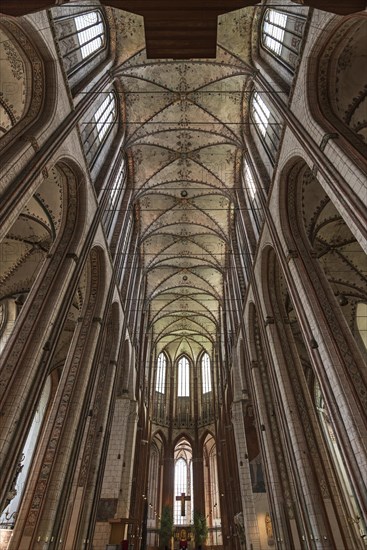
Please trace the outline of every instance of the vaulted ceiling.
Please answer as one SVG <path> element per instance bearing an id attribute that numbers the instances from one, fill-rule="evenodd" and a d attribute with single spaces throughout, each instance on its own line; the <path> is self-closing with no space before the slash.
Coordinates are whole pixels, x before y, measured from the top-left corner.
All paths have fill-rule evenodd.
<path id="1" fill-rule="evenodd" d="M 140 248 L 147 277 L 146 306 L 149 310 L 150 327 L 158 352 L 165 348 L 173 358 L 184 352 L 195 358 L 203 349 L 211 352 L 219 327 L 223 294 L 224 275 L 230 250 L 230 232 L 234 206 L 234 187 L 238 184 L 241 156 L 245 146 L 242 125 L 244 103 L 251 85 L 250 42 L 254 8 L 245 8 L 219 18 L 217 55 L 215 59 L 193 60 L 147 60 L 142 17 L 111 9 L 116 25 L 116 50 L 120 56 L 115 72 L 119 76 L 125 93 L 127 129 L 125 147 L 129 157 L 129 176 L 135 192 L 135 204 L 138 217 Z"/>

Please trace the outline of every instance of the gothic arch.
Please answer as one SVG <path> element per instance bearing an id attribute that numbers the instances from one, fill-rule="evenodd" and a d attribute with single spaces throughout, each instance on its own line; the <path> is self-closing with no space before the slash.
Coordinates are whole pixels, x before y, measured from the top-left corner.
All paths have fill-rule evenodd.
<path id="1" fill-rule="evenodd" d="M 110 38 L 105 9 L 101 6 L 92 2 L 88 5 L 72 6 L 65 5 L 52 12 L 52 26 L 64 70 L 72 90 L 84 88 L 91 79 L 97 74 L 108 55 L 109 51 Z"/>
<path id="2" fill-rule="evenodd" d="M 184 440 L 188 442 L 192 449 L 196 448 L 195 447 L 195 442 L 190 434 L 188 430 L 182 429 L 184 430 L 180 430 L 180 432 L 172 441 L 172 447 L 174 448 L 178 445 L 182 439 L 182 441 Z"/>
<path id="3" fill-rule="evenodd" d="M 60 255 L 61 263 L 58 268 L 61 269 L 63 255 L 74 251 L 82 236 L 85 210 L 84 178 L 74 164 L 63 158 L 50 169 L 10 228 L 1 244 L 3 261 L 1 271 L 2 290 L 0 295 L 2 319 L 1 333 L 6 336 L 5 341 L 9 339 L 14 329 L 16 321 L 29 296 L 31 302 L 26 308 L 32 307 L 33 300 L 37 300 L 36 281 L 39 285 L 38 275 L 47 270 L 46 259 L 58 251 Z"/>
<path id="4" fill-rule="evenodd" d="M 366 168 L 367 138 L 367 120 L 365 115 L 367 106 L 367 83 L 365 77 L 367 19 L 363 14 L 333 19 L 316 44 L 311 54 L 308 70 L 309 78 L 308 96 L 310 109 L 316 119 L 332 137 L 337 137 L 342 148 L 348 153 L 352 154 L 361 167 Z M 315 98 L 315 85 L 317 90 Z"/>
<path id="5" fill-rule="evenodd" d="M 81 175 L 70 169 L 67 162 L 60 162 L 48 172 L 47 176 L 37 189 L 35 194 L 21 212 L 19 218 L 24 212 L 24 218 L 15 229 L 14 237 L 18 236 L 21 247 L 30 247 L 27 232 L 34 236 L 30 249 L 38 250 L 37 273 L 34 273 L 34 266 L 27 267 L 27 255 L 22 253 L 18 255 L 14 265 L 6 265 L 8 271 L 3 278 L 3 298 L 18 300 L 16 316 L 8 336 L 8 341 L 2 353 L 1 386 L 1 395 L 4 411 L 9 411 L 4 430 L 10 430 L 11 436 L 6 440 L 4 452 L 9 457 L 9 471 L 4 464 L 5 475 L 12 475 L 12 468 L 20 451 L 42 389 L 47 375 L 52 369 L 50 362 L 50 352 L 56 344 L 58 325 L 54 322 L 61 307 L 61 295 L 66 305 L 68 290 L 65 285 L 65 277 L 70 277 L 75 248 L 80 241 L 82 235 L 76 230 L 85 222 L 78 217 L 83 208 L 84 192 Z M 9 394 L 11 384 L 15 379 L 20 386 L 22 380 L 27 380 L 23 391 L 14 396 Z M 21 430 L 12 428 L 13 423 L 20 427 L 16 418 L 21 410 L 27 421 Z M 48 359 L 45 366 L 45 355 L 41 360 L 42 348 L 47 350 Z M 42 240 L 38 248 L 38 236 Z M 48 243 L 42 252 L 42 244 Z M 20 289 L 27 292 L 19 294 Z M 30 392 L 34 398 L 29 399 Z"/>
<path id="6" fill-rule="evenodd" d="M 366 255 L 339 212 L 310 169 L 303 160 L 295 158 L 285 168 L 281 177 L 286 185 L 282 186 L 283 194 L 280 198 L 281 223 L 288 247 L 289 255 L 300 254 L 307 265 L 310 273 L 314 272 L 318 283 L 324 288 L 323 292 L 328 296 L 329 308 L 333 309 L 335 319 L 343 318 L 355 340 L 361 353 L 366 356 L 366 349 L 361 339 L 357 316 L 357 305 L 367 303 L 366 269 L 367 265 Z M 321 299 L 322 294 L 321 289 L 317 292 Z"/>
<path id="7" fill-rule="evenodd" d="M 161 429 L 156 429 L 152 435 L 152 440 L 156 439 L 154 438 L 159 438 L 162 442 L 163 447 L 165 447 L 167 443 L 167 438 L 163 430 Z"/>
<path id="8" fill-rule="evenodd" d="M 306 376 L 307 372 L 304 365 L 302 350 L 297 344 L 296 339 L 302 340 L 291 327 L 292 319 L 287 317 L 287 299 L 289 291 L 285 277 L 274 249 L 269 247 L 264 258 L 265 267 L 267 272 L 267 278 L 265 295 L 268 326 L 270 337 L 270 351 L 274 356 L 274 375 L 277 380 L 278 391 L 282 404 L 280 408 L 280 414 L 289 425 L 288 442 L 296 454 L 298 448 L 306 449 L 307 457 L 293 455 L 292 462 L 296 461 L 298 470 L 307 473 L 309 486 L 314 486 L 314 498 L 307 503 L 302 510 L 303 520 L 307 526 L 309 519 L 309 512 L 317 501 L 321 514 L 319 519 L 320 525 L 313 528 L 324 530 L 335 544 L 348 546 L 351 534 L 350 526 L 346 523 L 344 513 L 340 514 L 340 495 L 335 488 L 335 480 L 329 459 L 325 452 L 324 442 L 316 416 L 312 388 L 307 383 Z M 298 493 L 302 493 L 302 483 L 297 479 L 295 486 Z M 302 426 L 303 435 L 296 434 L 297 426 Z M 341 524 L 340 529 L 334 529 L 336 519 Z"/>
<path id="9" fill-rule="evenodd" d="M 294 76 L 297 72 L 302 55 L 305 40 L 307 33 L 307 19 L 309 8 L 299 6 L 290 3 L 286 5 L 274 6 L 269 5 L 255 11 L 252 28 L 252 51 L 256 65 L 260 66 L 262 71 L 266 72 L 274 82 L 290 95 L 292 83 Z M 267 21 L 268 28 L 274 26 L 281 31 L 275 34 L 275 39 L 272 45 L 276 46 L 278 41 L 279 48 L 275 47 L 269 47 L 269 43 L 274 35 L 268 29 L 264 33 L 264 23 Z M 273 12 L 270 17 L 268 12 Z M 275 11 L 276 15 L 272 17 Z"/>
<path id="10" fill-rule="evenodd" d="M 70 457 L 68 453 L 58 457 L 57 449 L 65 435 L 65 431 L 59 430 L 60 422 L 68 425 L 79 422 L 80 415 L 76 414 L 74 418 L 67 418 L 68 405 L 77 390 L 79 395 L 84 395 L 87 390 L 88 378 L 91 373 L 91 366 L 92 358 L 89 351 L 96 345 L 95 330 L 85 330 L 92 321 L 96 322 L 101 314 L 103 295 L 98 284 L 104 274 L 104 262 L 103 255 L 97 246 L 90 251 L 82 272 L 86 274 L 86 298 L 82 310 L 81 317 L 82 321 L 78 325 L 77 330 L 79 334 L 76 345 L 72 347 L 64 367 L 66 372 L 63 385 L 58 385 L 50 414 L 53 420 L 44 433 L 42 440 L 38 444 L 40 451 L 37 455 L 37 460 L 33 466 L 32 480 L 28 486 L 21 507 L 19 518 L 14 531 L 14 540 L 27 540 L 23 545 L 28 545 L 30 541 L 28 535 L 24 533 L 25 523 L 32 529 L 37 524 L 40 508 L 37 503 L 44 502 L 46 485 L 41 473 L 42 468 L 47 470 L 49 482 L 51 475 L 51 465 L 58 460 L 69 462 Z M 11 458 L 19 453 L 29 429 L 32 414 L 29 414 L 29 421 L 19 428 L 12 436 L 15 441 L 3 470 L 11 477 L 13 470 Z M 39 396 L 48 375 L 45 365 L 41 363 L 41 369 L 38 363 L 34 369 L 25 373 L 33 383 L 27 391 Z M 32 412 L 32 400 L 26 399 L 26 395 L 22 395 L 23 399 L 20 406 L 24 414 Z M 51 352 L 49 362 L 52 361 L 53 353 L 58 350 L 56 344 Z M 81 399 L 77 407 L 81 406 L 85 399 Z M 66 512 L 58 510 L 61 521 L 61 514 Z M 71 434 L 77 432 L 73 428 Z M 37 399 L 33 404 L 37 404 Z"/>
<path id="11" fill-rule="evenodd" d="M 57 79 L 55 67 L 55 60 L 41 37 L 27 21 L 20 23 L 15 19 L 2 16 L 0 26 L 0 31 L 2 35 L 2 77 L 4 81 L 2 85 L 2 95 L 0 99 L 0 107 L 1 117 L 0 122 L 3 132 L 0 136 L 0 141 L 3 159 L 6 160 L 7 150 L 10 145 L 20 146 L 21 141 L 28 141 L 36 151 L 39 147 L 37 136 L 40 131 L 51 119 L 55 111 L 56 105 Z M 47 93 L 47 103 L 43 102 Z"/>
<path id="12" fill-rule="evenodd" d="M 302 159 L 295 159 L 283 173 L 283 194 L 279 208 L 283 214 L 281 222 L 289 250 L 289 258 L 295 259 L 290 264 L 293 274 L 292 280 L 297 280 L 306 296 L 301 308 L 310 319 L 318 337 L 308 342 L 317 372 L 317 379 L 328 407 L 340 445 L 344 450 L 346 464 L 350 465 L 350 480 L 360 505 L 364 507 L 365 493 L 364 482 L 360 476 L 359 471 L 358 451 L 354 450 L 354 433 L 365 428 L 366 390 L 366 372 L 363 357 L 367 355 L 356 322 L 357 304 L 366 302 L 365 268 L 367 261 L 364 253 L 341 216 L 309 168 Z M 317 351 L 319 344 L 320 339 L 322 349 L 319 356 Z M 318 359 L 323 358 L 320 366 Z"/>

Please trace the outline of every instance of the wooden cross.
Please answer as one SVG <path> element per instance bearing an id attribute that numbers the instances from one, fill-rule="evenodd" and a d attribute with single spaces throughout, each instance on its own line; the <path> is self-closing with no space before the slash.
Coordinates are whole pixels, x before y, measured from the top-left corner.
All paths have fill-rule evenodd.
<path id="1" fill-rule="evenodd" d="M 183 492 L 180 496 L 176 496 L 176 501 L 181 501 L 181 516 L 185 516 L 186 515 L 185 506 L 185 502 L 191 500 L 191 498 L 192 497 L 188 496 Z"/>

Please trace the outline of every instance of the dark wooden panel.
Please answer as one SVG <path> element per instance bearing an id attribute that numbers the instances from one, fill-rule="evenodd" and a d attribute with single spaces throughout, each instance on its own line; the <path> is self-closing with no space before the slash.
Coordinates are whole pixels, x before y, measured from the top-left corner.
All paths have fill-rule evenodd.
<path id="1" fill-rule="evenodd" d="M 216 56 L 216 36 L 217 16 L 241 8 L 258 4 L 257 0 L 184 0 L 180 2 L 176 0 L 102 0 L 102 4 L 107 5 L 144 16 L 148 58 L 171 58 L 175 59 L 196 58 L 212 58 Z M 342 14 L 353 13 L 364 9 L 366 5 L 365 0 L 306 0 L 304 5 L 310 5 L 324 10 Z M 21 15 L 49 7 L 56 3 L 51 0 L 30 0 L 23 2 L 16 0 L 1 0 L 0 11 L 12 15 Z"/>
<path id="2" fill-rule="evenodd" d="M 210 58 L 216 58 L 217 26 L 217 15 L 211 11 L 205 15 L 200 11 L 172 11 L 162 14 L 161 20 L 156 16 L 160 14 L 156 12 L 151 20 L 151 13 L 145 17 L 145 29 L 147 58 L 152 59 L 166 58 L 175 59 Z"/>

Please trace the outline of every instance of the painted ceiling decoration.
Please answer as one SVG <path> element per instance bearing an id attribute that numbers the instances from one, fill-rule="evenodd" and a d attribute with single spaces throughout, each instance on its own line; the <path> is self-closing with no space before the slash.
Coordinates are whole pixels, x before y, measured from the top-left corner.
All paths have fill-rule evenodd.
<path id="1" fill-rule="evenodd" d="M 124 7 L 126 11 L 109 7 L 105 9 L 112 29 L 110 46 L 116 54 L 114 74 L 122 86 L 125 105 L 126 140 L 124 146 L 129 159 L 129 178 L 134 190 L 134 206 L 139 226 L 139 248 L 147 278 L 145 308 L 149 313 L 149 325 L 157 352 L 166 350 L 173 359 L 184 352 L 194 359 L 205 350 L 212 355 L 221 324 L 225 278 L 231 252 L 230 235 L 236 203 L 235 188 L 240 185 L 240 169 L 246 142 L 243 131 L 249 97 L 252 90 L 251 37 L 254 18 L 261 6 L 244 0 L 229 0 L 224 4 L 218 0 L 200 2 L 189 0 L 182 5 L 162 0 L 154 2 L 154 11 L 150 0 L 109 0 L 105 5 Z M 40 235 L 36 234 L 37 246 L 51 238 L 46 223 L 41 224 L 31 219 Z M 50 5 L 47 1 L 30 0 L 26 10 L 45 8 Z M 362 9 L 361 3 L 357 0 L 348 2 L 350 12 Z M 7 12 L 17 9 L 11 1 L 2 2 L 2 11 Z M 198 28 L 198 36 L 205 37 L 199 44 L 201 51 L 192 50 Z M 202 25 L 214 30 L 214 51 L 212 41 Z M 25 257 L 27 250 L 36 248 L 34 242 L 23 244 Z M 150 21 L 157 38 L 149 39 Z M 20 241 L 21 226 L 11 238 Z M 333 2 L 325 1 L 331 11 Z"/>
<path id="2" fill-rule="evenodd" d="M 147 279 L 145 308 L 149 311 L 149 325 L 158 353 L 165 349 L 173 359 L 184 352 L 195 359 L 205 350 L 212 353 L 219 329 L 222 308 L 224 277 L 230 252 L 230 233 L 235 205 L 234 187 L 238 185 L 241 159 L 246 146 L 243 133 L 243 117 L 244 101 L 251 89 L 253 73 L 249 58 L 251 30 L 255 9 L 250 7 L 220 17 L 218 27 L 218 45 L 215 59 L 177 61 L 173 60 L 149 60 L 146 55 L 144 32 L 141 17 L 111 9 L 107 11 L 116 29 L 116 50 L 121 56 L 115 72 L 123 86 L 126 106 L 126 133 L 125 148 L 129 157 L 130 177 L 134 190 L 134 204 L 139 223 L 139 243 Z"/>

